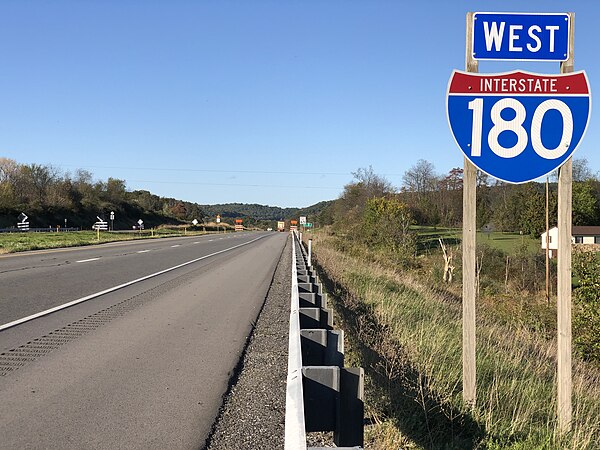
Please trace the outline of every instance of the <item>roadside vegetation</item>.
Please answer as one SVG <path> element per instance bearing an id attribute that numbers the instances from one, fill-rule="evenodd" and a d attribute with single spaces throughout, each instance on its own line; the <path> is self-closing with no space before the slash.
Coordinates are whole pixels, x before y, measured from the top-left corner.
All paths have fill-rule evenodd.
<path id="1" fill-rule="evenodd" d="M 540 249 L 540 239 L 536 233 L 505 230 L 503 226 L 478 235 L 477 256 L 477 389 L 477 404 L 472 411 L 462 403 L 462 374 L 461 263 L 460 230 L 449 224 L 424 220 L 424 209 L 420 213 L 409 203 L 416 195 L 414 191 L 397 194 L 387 181 L 370 170 L 360 170 L 329 212 L 331 225 L 312 233 L 314 255 L 326 287 L 333 297 L 337 315 L 349 341 L 348 364 L 364 366 L 366 374 L 367 449 L 431 448 L 600 449 L 600 260 L 593 254 L 573 254 L 573 267 L 575 276 L 573 322 L 574 351 L 573 386 L 574 415 L 572 433 L 562 436 L 558 435 L 556 416 L 556 265 L 550 265 L 550 299 L 545 297 L 545 258 Z M 421 198 L 437 195 L 425 189 Z"/>
<path id="2" fill-rule="evenodd" d="M 91 245 L 112 242 L 130 240 L 199 235 L 218 232 L 233 231 L 233 227 L 220 225 L 218 229 L 214 224 L 202 227 L 172 226 L 161 226 L 154 229 L 149 229 L 126 232 L 116 232 L 100 231 L 99 235 L 96 231 L 60 232 L 0 233 L 0 254 L 12 253 L 25 251 Z"/>
<path id="3" fill-rule="evenodd" d="M 77 228 L 89 231 L 98 216 L 108 221 L 111 211 L 115 213 L 114 230 L 132 230 L 141 218 L 147 228 L 163 225 L 189 225 L 195 219 L 201 223 L 213 221 L 220 215 L 222 224 L 234 224 L 236 219 L 242 219 L 245 226 L 251 228 L 276 228 L 276 222 L 304 215 L 317 215 L 332 202 L 323 202 L 301 209 L 236 203 L 216 205 L 202 205 L 192 202 L 159 196 L 145 190 L 128 190 L 125 180 L 110 177 L 106 180 L 96 180 L 90 172 L 81 169 L 66 173 L 50 165 L 32 164 L 22 164 L 10 159 L 0 157 L 0 228 L 15 228 L 21 212 L 28 216 L 31 228 Z"/>

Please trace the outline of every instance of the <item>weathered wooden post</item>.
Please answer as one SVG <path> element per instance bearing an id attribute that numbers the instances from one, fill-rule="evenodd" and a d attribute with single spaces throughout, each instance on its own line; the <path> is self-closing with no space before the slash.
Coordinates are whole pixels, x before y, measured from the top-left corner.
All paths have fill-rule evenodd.
<path id="1" fill-rule="evenodd" d="M 462 241 L 463 259 L 462 263 L 463 277 L 462 298 L 463 322 L 463 401 L 470 407 L 474 407 L 476 402 L 476 291 L 475 287 L 476 281 L 475 271 L 476 260 L 476 168 L 465 156 L 464 161 L 463 186 L 463 232 Z M 466 71 L 478 73 L 478 63 L 473 57 L 473 13 L 469 12 L 466 19 L 467 23 L 466 31 Z"/>

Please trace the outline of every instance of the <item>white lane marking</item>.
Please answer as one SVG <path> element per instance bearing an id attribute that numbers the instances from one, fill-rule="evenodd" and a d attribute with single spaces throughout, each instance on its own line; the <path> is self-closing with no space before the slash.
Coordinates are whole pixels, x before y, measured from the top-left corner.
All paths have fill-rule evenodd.
<path id="1" fill-rule="evenodd" d="M 177 245 L 172 245 L 171 248 L 175 248 L 181 246 L 180 244 L 175 244 Z"/>
<path id="2" fill-rule="evenodd" d="M 77 263 L 82 263 L 94 261 L 101 259 L 98 257 L 94 258 L 93 258 L 81 260 L 75 261 Z"/>
<path id="3" fill-rule="evenodd" d="M 208 242 L 212 242 L 213 240 L 214 239 L 210 239 L 209 241 L 208 239 Z"/>
<path id="4" fill-rule="evenodd" d="M 199 244 L 200 242 L 199 241 L 195 241 L 195 242 L 192 243 L 194 244 Z"/>
<path id="5" fill-rule="evenodd" d="M 149 250 L 140 250 L 142 251 L 137 251 L 138 255 L 140 253 L 145 253 L 151 251 Z"/>
<path id="6" fill-rule="evenodd" d="M 136 279 L 78 299 L 31 315 L 2 325 L 0 325 L 0 331 L 23 323 L 52 313 L 86 301 L 115 291 L 134 284 L 163 274 L 194 263 L 199 261 L 252 243 L 267 236 L 259 236 L 253 240 L 224 249 L 177 265 Z"/>

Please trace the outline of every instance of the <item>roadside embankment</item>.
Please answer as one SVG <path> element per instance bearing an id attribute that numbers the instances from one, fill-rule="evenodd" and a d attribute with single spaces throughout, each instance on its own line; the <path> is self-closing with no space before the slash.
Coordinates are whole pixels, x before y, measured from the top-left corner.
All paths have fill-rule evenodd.
<path id="1" fill-rule="evenodd" d="M 366 430 L 365 447 L 375 449 L 408 448 L 570 448 L 585 449 L 600 448 L 600 370 L 576 359 L 573 372 L 574 398 L 573 432 L 560 439 L 557 432 L 555 391 L 556 341 L 542 338 L 533 331 L 514 323 L 500 323 L 483 312 L 478 316 L 477 333 L 478 402 L 474 410 L 466 409 L 462 401 L 462 325 L 460 301 L 440 287 L 436 288 L 422 282 L 409 271 L 375 262 L 359 244 L 344 242 L 342 237 L 321 232 L 312 234 L 314 258 L 347 337 L 346 355 L 353 365 L 364 366 L 366 382 L 366 414 L 370 423 Z"/>

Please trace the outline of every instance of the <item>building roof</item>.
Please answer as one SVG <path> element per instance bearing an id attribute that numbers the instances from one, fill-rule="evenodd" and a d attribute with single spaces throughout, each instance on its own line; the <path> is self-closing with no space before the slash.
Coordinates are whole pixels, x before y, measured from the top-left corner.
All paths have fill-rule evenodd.
<path id="1" fill-rule="evenodd" d="M 572 235 L 576 235 L 581 236 L 579 235 L 590 236 L 600 236 L 600 226 L 573 226 L 572 229 Z"/>

